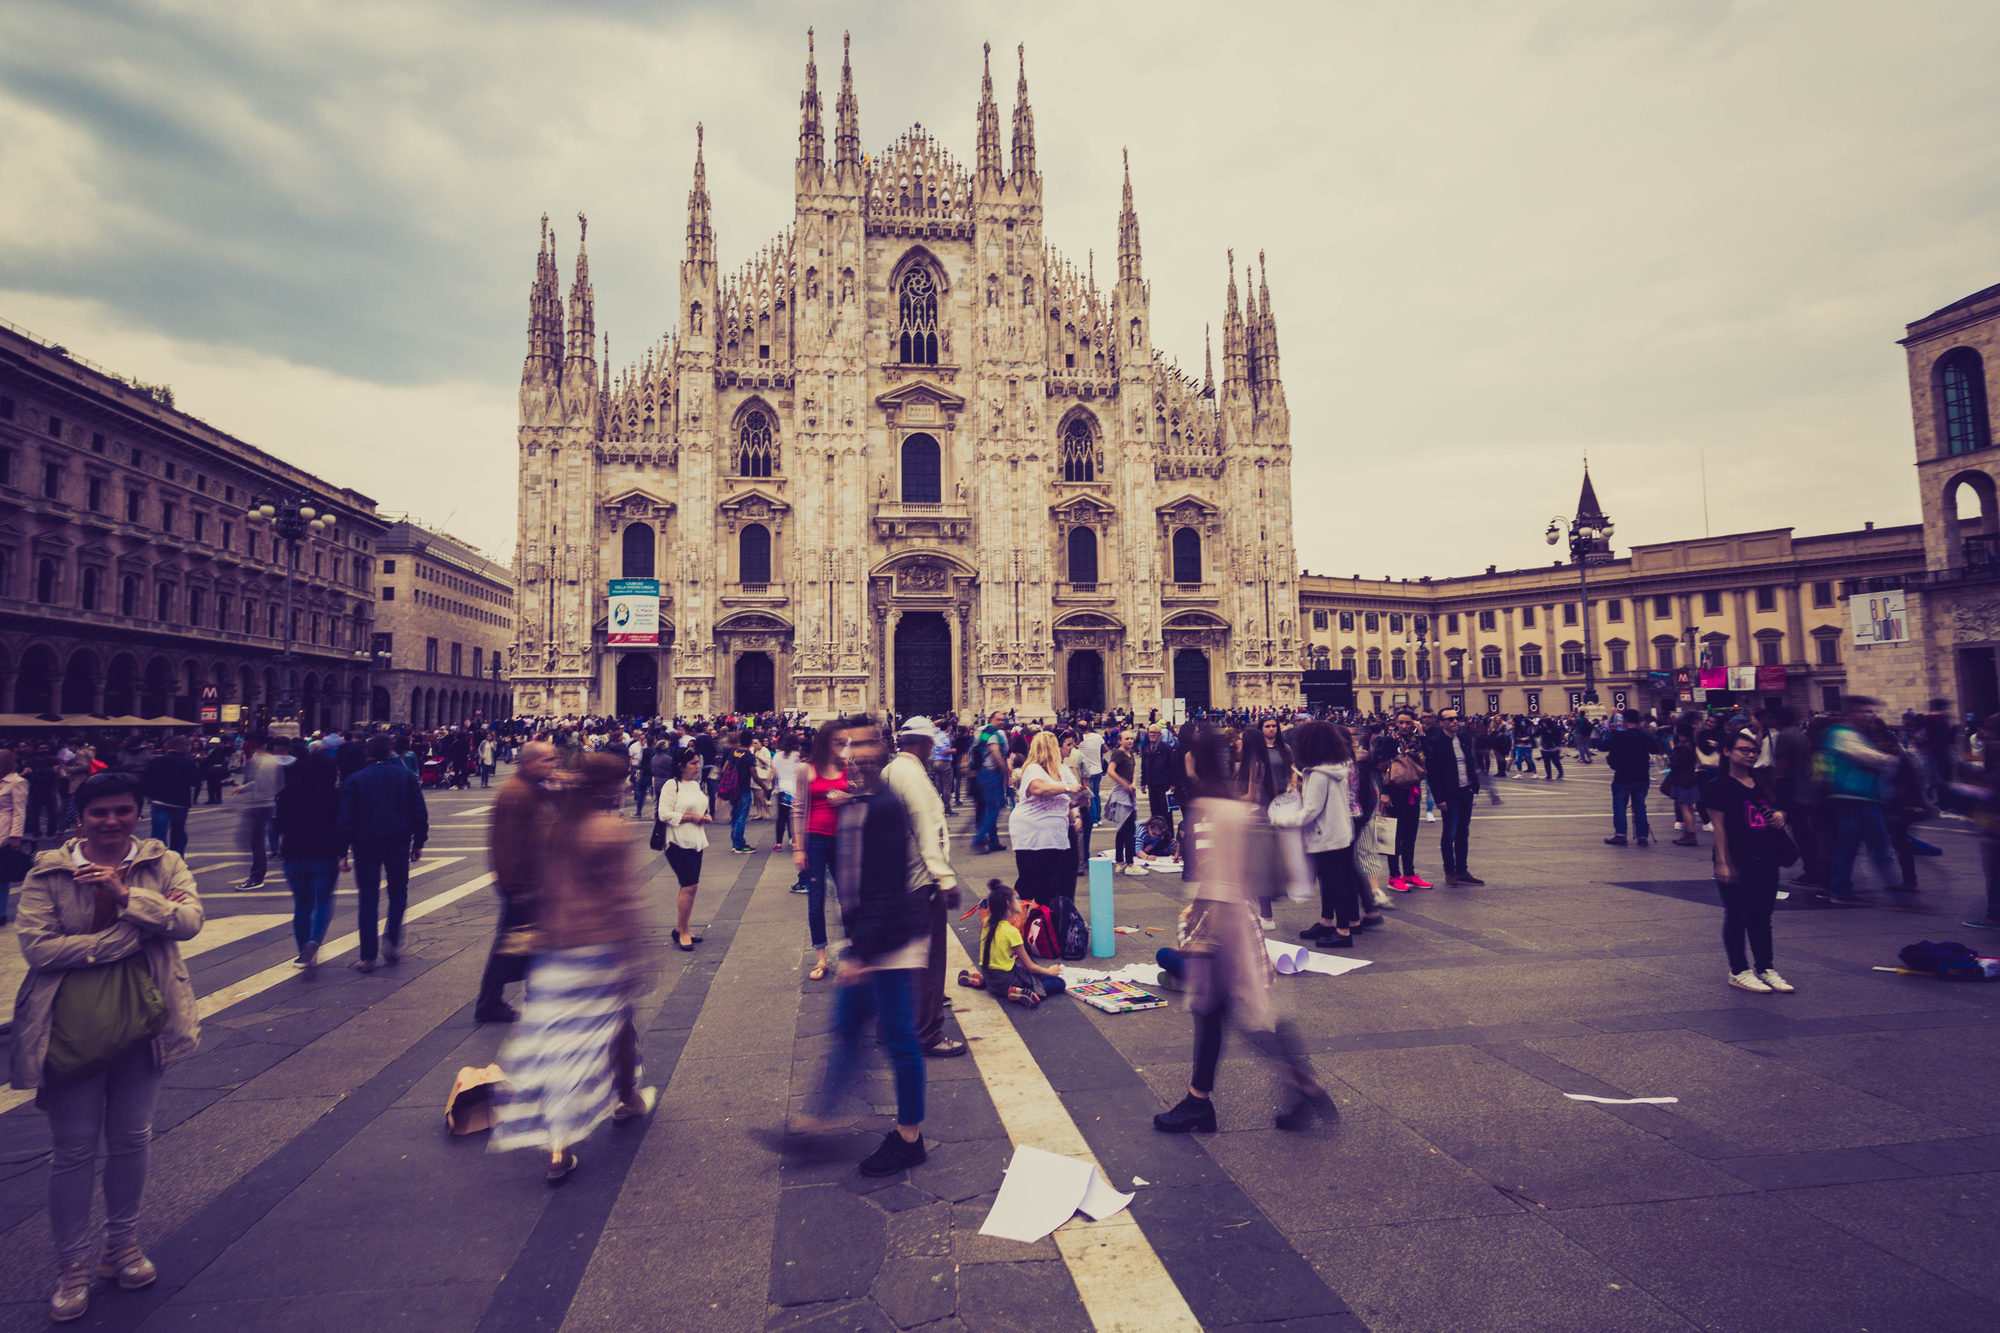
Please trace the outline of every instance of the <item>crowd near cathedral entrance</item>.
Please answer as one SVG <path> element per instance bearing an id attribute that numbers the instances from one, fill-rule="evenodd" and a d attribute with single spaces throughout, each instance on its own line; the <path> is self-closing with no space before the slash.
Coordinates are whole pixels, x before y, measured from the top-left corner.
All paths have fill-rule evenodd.
<path id="1" fill-rule="evenodd" d="M 1102 282 L 1044 235 L 1044 185 L 1024 59 L 1006 133 L 988 56 L 964 163 L 930 130 L 915 126 L 866 154 L 858 82 L 845 49 L 829 119 L 809 46 L 799 127 L 794 212 L 733 272 L 712 224 L 701 129 L 695 128 L 678 304 L 635 357 L 613 366 L 599 333 L 582 218 L 566 298 L 559 270 L 558 231 L 545 221 L 534 270 L 521 398 L 517 701 L 524 714 L 805 710 L 1051 714 L 1056 708 L 1256 703 L 1299 693 L 1288 416 L 1264 257 L 1240 267 L 1230 252 L 1216 276 L 1218 347 L 1202 347 L 1200 369 L 1180 367 L 1155 338 L 1132 175 L 1126 163 L 1113 269 Z M 657 614 L 651 645 L 631 617 L 642 602 Z"/>

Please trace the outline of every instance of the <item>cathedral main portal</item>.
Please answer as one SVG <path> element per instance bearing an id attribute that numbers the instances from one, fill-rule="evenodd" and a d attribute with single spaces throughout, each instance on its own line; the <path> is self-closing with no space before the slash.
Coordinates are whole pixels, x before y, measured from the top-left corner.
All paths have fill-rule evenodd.
<path id="1" fill-rule="evenodd" d="M 943 614 L 936 612 L 906 612 L 898 620 L 894 635 L 895 669 L 895 711 L 901 716 L 932 716 L 952 710 L 951 643 L 949 628 Z"/>

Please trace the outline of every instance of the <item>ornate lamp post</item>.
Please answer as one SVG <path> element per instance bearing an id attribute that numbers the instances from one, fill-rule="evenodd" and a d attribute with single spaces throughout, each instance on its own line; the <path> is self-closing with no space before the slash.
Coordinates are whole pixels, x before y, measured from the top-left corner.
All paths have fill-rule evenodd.
<path id="1" fill-rule="evenodd" d="M 1548 544 L 1555 545 L 1566 534 L 1568 547 L 1579 574 L 1582 624 L 1584 629 L 1585 704 L 1597 704 L 1591 610 L 1588 598 L 1587 567 L 1591 557 L 1601 551 L 1607 552 L 1614 527 L 1609 517 L 1598 511 L 1586 484 L 1586 494 L 1590 502 L 1571 521 L 1559 516 L 1553 518 L 1545 534 Z"/>
<path id="2" fill-rule="evenodd" d="M 279 719 L 295 721 L 293 634 L 293 592 L 294 572 L 300 545 L 307 537 L 321 535 L 335 525 L 335 515 L 317 512 L 307 497 L 291 497 L 272 502 L 254 502 L 246 512 L 246 521 L 255 524 L 268 524 L 283 543 L 284 587 L 283 627 L 283 648 L 280 655 L 280 696 L 276 712 Z"/>

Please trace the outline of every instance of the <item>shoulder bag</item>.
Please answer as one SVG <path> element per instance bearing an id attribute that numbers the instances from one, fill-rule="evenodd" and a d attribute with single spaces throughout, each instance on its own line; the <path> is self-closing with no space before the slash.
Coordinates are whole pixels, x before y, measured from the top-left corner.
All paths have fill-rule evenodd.
<path id="1" fill-rule="evenodd" d="M 52 1007 L 50 1035 L 44 1074 L 52 1084 L 71 1084 L 103 1072 L 135 1044 L 156 1038 L 166 1025 L 169 1010 L 141 951 L 110 964 L 68 970 L 61 981 Z"/>

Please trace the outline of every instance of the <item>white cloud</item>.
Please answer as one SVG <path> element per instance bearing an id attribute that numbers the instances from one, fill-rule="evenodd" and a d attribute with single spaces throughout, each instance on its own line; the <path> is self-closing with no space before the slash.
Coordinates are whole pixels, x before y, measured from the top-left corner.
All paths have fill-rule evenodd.
<path id="1" fill-rule="evenodd" d="M 1074 262 L 1115 248 L 1119 148 L 1130 145 L 1158 343 L 1198 371 L 1203 327 L 1221 319 L 1224 250 L 1268 253 L 1293 420 L 1301 563 L 1318 571 L 1443 575 L 1543 561 L 1545 517 L 1572 505 L 1584 450 L 1624 542 L 1664 541 L 1700 532 L 1699 456 L 1706 450 L 1714 531 L 1793 525 L 1806 532 L 1915 518 L 1901 325 L 1993 280 L 2000 145 L 1990 81 L 2000 10 L 1957 0 L 1891 8 L 1856 0 L 1275 5 L 1224 11 L 1196 3 L 693 7 L 599 4 L 18 3 L 0 12 L 0 276 L 7 316 L 143 378 L 168 378 L 157 366 L 124 365 L 95 339 L 190 366 L 182 399 L 213 421 L 335 477 L 359 434 L 404 448 L 364 490 L 440 519 L 470 477 L 487 546 L 512 530 L 512 405 L 538 215 L 562 219 L 567 270 L 578 209 L 589 212 L 599 318 L 622 361 L 670 322 L 695 121 L 704 121 L 722 259 L 733 267 L 788 222 L 806 24 L 818 22 L 821 86 L 831 120 L 842 23 L 852 23 L 864 143 L 875 152 L 915 120 L 970 158 L 981 40 L 992 40 L 1004 122 L 1013 97 L 1015 42 L 1026 42 L 1052 240 Z M 309 398 L 340 432 L 281 413 Z M 97 303 L 32 307 L 26 293 Z"/>

